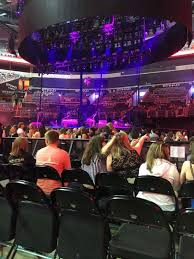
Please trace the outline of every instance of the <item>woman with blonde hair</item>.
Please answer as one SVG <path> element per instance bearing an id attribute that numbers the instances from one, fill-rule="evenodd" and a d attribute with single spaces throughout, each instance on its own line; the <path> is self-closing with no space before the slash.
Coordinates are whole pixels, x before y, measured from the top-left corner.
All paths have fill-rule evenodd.
<path id="1" fill-rule="evenodd" d="M 182 184 L 186 181 L 190 181 L 194 180 L 194 137 L 192 137 L 189 142 L 190 142 L 189 148 L 190 154 L 188 160 L 189 161 L 185 161 L 182 166 L 180 178 L 181 184 Z"/>
<path id="2" fill-rule="evenodd" d="M 32 155 L 28 152 L 27 153 L 28 142 L 26 138 L 18 137 L 17 137 L 14 141 L 12 145 L 12 149 L 9 157 L 8 160 L 10 164 L 14 164 L 26 166 L 31 166 L 35 165 L 35 160 Z"/>
<path id="3" fill-rule="evenodd" d="M 139 176 L 143 176 L 147 175 L 152 176 L 159 177 L 163 178 L 167 180 L 172 184 L 173 188 L 176 192 L 179 186 L 179 174 L 176 165 L 172 164 L 169 160 L 169 153 L 170 155 L 169 147 L 167 144 L 160 142 L 159 142 L 151 144 L 147 154 L 146 162 L 141 165 L 139 171 Z M 175 209 L 175 202 L 172 197 L 166 195 L 162 195 L 153 193 L 139 192 L 137 196 L 139 198 L 145 199 L 153 202 L 160 206 L 162 210 L 167 211 L 174 211 Z"/>
<path id="4" fill-rule="evenodd" d="M 141 149 L 146 138 L 145 136 L 139 140 L 140 141 L 136 144 L 137 145 L 132 147 L 130 144 L 128 136 L 125 132 L 122 131 L 118 133 L 102 148 L 102 154 L 106 155 L 107 157 L 107 161 L 106 163 L 108 172 L 118 172 L 127 178 L 132 177 L 137 177 L 139 168 L 143 161 L 142 160 L 140 156 L 141 150 Z"/>

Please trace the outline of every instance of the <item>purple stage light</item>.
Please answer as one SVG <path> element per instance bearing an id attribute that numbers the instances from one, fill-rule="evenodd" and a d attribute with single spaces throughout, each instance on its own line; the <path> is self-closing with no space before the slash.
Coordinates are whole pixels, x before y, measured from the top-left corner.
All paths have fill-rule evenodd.
<path id="1" fill-rule="evenodd" d="M 16 12 L 16 16 L 20 17 L 22 14 L 24 10 L 24 4 L 25 0 L 18 0 L 17 3 Z"/>
<path id="2" fill-rule="evenodd" d="M 76 43 L 79 39 L 80 37 L 80 33 L 78 31 L 74 31 L 69 34 L 70 39 L 73 44 L 77 44 Z"/>
<path id="3" fill-rule="evenodd" d="M 103 32 L 104 32 L 106 36 L 111 36 L 113 34 L 114 30 L 115 21 L 115 17 L 113 16 L 112 22 L 104 25 L 103 28 Z"/>
<path id="4" fill-rule="evenodd" d="M 88 86 L 91 84 L 91 79 L 92 78 L 88 77 L 84 79 L 84 83 L 87 87 Z"/>

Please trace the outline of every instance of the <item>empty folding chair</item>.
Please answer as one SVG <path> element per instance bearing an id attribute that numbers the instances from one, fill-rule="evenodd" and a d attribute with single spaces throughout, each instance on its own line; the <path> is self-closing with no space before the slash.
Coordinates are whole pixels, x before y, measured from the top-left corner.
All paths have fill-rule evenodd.
<path id="1" fill-rule="evenodd" d="M 175 206 L 175 210 L 171 212 L 165 212 L 165 214 L 170 222 L 173 222 L 179 209 L 178 204 L 178 200 L 171 184 L 169 181 L 163 178 L 158 177 L 154 176 L 140 176 L 136 178 L 135 183 L 135 191 L 137 195 L 139 191 L 140 192 L 145 192 L 159 194 L 170 196 L 173 198 Z"/>
<path id="2" fill-rule="evenodd" d="M 16 208 L 18 216 L 17 218 L 15 240 L 16 248 L 11 258 L 13 259 L 16 253 L 19 245 L 25 249 L 41 254 L 42 253 L 51 253 L 56 247 L 58 226 L 57 219 L 54 209 L 50 205 L 48 200 L 45 195 L 40 188 L 38 188 L 35 184 L 24 181 L 15 181 L 7 184 L 6 189 L 8 198 Z"/>
<path id="3" fill-rule="evenodd" d="M 127 179 L 121 176 L 116 173 L 100 173 L 102 174 L 97 174 L 95 183 L 96 191 L 96 197 L 99 208 L 104 211 L 106 207 L 107 202 L 110 197 L 114 195 L 127 195 L 131 197 L 133 197 L 133 185 L 132 185 L 128 183 Z"/>
<path id="4" fill-rule="evenodd" d="M 113 257 L 125 258 L 126 259 L 130 258 L 141 259 L 170 259 L 174 258 L 174 244 L 172 234 L 163 212 L 157 205 L 151 202 L 141 199 L 136 198 L 120 197 L 114 196 L 109 202 L 107 206 L 107 211 L 108 217 L 112 218 L 123 223 L 120 228 L 117 234 L 113 236 L 110 242 L 110 252 Z"/>
<path id="5" fill-rule="evenodd" d="M 179 245 L 178 258 L 181 259 L 193 259 L 194 253 L 194 209 L 190 209 L 192 208 L 183 210 L 178 214 L 176 222 L 176 228 L 175 226 L 177 236 L 179 240 Z"/>
<path id="6" fill-rule="evenodd" d="M 68 170 L 64 170 L 61 175 L 62 181 L 63 186 L 79 186 L 89 193 L 93 195 L 95 194 L 94 185 L 94 184 L 91 178 L 88 173 L 81 169 L 70 169 Z"/>
<path id="7" fill-rule="evenodd" d="M 179 194 L 179 198 L 181 198 L 182 202 L 182 204 L 183 208 L 187 208 L 194 207 L 194 181 L 190 181 L 183 183 L 180 189 Z"/>
<path id="8" fill-rule="evenodd" d="M 91 196 L 86 193 L 80 191 L 80 189 L 64 187 L 55 190 L 52 192 L 51 197 L 54 205 L 57 209 L 59 213 L 60 217 L 60 222 L 57 252 L 60 258 L 64 258 L 73 259 L 77 258 L 82 259 L 106 259 L 107 253 L 107 249 L 110 236 L 109 227 L 107 223 L 103 217 L 101 217 L 95 205 L 94 201 Z"/>
<path id="9" fill-rule="evenodd" d="M 88 173 L 81 169 L 67 169 L 69 170 L 64 170 L 61 177 L 62 178 L 62 182 L 64 185 L 68 185 L 70 183 L 74 183 L 83 184 L 91 186 L 94 186 L 93 182 L 91 178 Z"/>

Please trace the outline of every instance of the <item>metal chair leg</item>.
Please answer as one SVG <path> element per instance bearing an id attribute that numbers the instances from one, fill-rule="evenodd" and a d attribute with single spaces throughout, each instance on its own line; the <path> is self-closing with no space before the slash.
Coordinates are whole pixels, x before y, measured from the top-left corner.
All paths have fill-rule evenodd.
<path id="1" fill-rule="evenodd" d="M 17 244 L 16 246 L 15 241 L 12 246 L 11 247 L 11 248 L 8 253 L 6 257 L 6 259 L 9 259 L 13 251 L 14 251 L 15 254 L 17 251 Z M 14 256 L 15 256 L 15 255 L 14 254 Z M 12 257 L 11 256 L 11 258 L 12 258 Z"/>

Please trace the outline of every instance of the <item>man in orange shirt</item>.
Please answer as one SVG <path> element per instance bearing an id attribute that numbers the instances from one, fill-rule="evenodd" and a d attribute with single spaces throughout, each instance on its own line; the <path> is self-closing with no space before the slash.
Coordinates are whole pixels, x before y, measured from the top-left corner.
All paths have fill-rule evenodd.
<path id="1" fill-rule="evenodd" d="M 59 135 L 57 131 L 51 130 L 52 131 L 48 131 L 45 135 L 45 139 L 46 147 L 39 150 L 36 155 L 36 165 L 43 165 L 52 167 L 58 171 L 56 172 L 58 172 L 60 176 L 64 169 L 70 169 L 71 167 L 70 157 L 68 153 L 62 149 L 58 148 L 59 139 Z M 61 186 L 58 181 L 41 179 L 37 181 L 37 185 L 41 188 L 42 188 L 45 193 L 50 193 L 52 190 Z"/>

